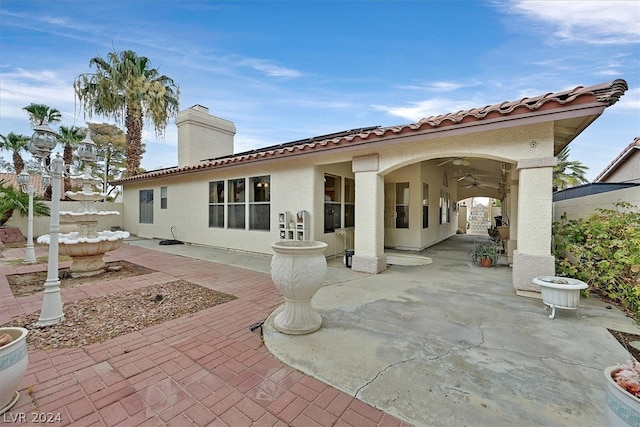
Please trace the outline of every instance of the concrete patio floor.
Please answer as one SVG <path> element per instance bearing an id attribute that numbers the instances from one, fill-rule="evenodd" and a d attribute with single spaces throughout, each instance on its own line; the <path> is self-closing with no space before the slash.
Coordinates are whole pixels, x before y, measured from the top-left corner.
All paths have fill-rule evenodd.
<path id="1" fill-rule="evenodd" d="M 604 368 L 628 360 L 629 355 L 606 328 L 638 333 L 638 328 L 630 318 L 596 298 L 583 299 L 583 321 L 578 318 L 575 311 L 559 310 L 554 320 L 548 317 L 541 300 L 516 296 L 511 281 L 511 269 L 507 266 L 484 268 L 471 265 L 466 255 L 476 236 L 454 236 L 422 253 L 434 259 L 431 265 L 408 267 L 390 266 L 385 273 L 334 283 L 321 289 L 312 302 L 323 318 L 323 327 L 317 332 L 304 336 L 291 337 L 275 332 L 271 315 L 265 329 L 265 341 L 269 350 L 284 362 L 349 394 L 415 425 L 426 426 L 602 426 L 606 425 Z"/>
<path id="2" fill-rule="evenodd" d="M 507 266 L 485 269 L 471 265 L 465 255 L 474 237 L 456 236 L 423 252 L 434 261 L 425 266 L 393 266 L 379 275 L 360 274 L 344 267 L 341 259 L 330 259 L 326 283 L 312 302 L 323 317 L 323 327 L 312 335 L 289 337 L 274 331 L 270 319 L 265 324 L 264 346 L 258 334 L 249 331 L 249 325 L 267 318 L 283 301 L 269 278 L 270 256 L 232 252 L 193 245 L 158 246 L 158 240 L 132 239 L 107 257 L 107 261 L 125 259 L 158 272 L 110 283 L 88 285 L 63 291 L 63 302 L 180 278 L 238 296 L 237 300 L 102 343 L 76 349 L 29 352 L 30 364 L 18 404 L 9 412 L 62 412 L 65 425 L 334 425 L 351 426 L 411 424 L 421 426 L 529 425 L 606 426 L 603 369 L 630 357 L 606 328 L 639 333 L 634 321 L 595 298 L 584 299 L 583 321 L 572 311 L 561 310 L 550 320 L 540 300 L 516 296 L 511 283 L 511 271 Z M 3 264 L 0 280 L 0 325 L 18 315 L 39 310 L 42 295 L 14 299 L 6 281 L 6 274 L 47 269 L 44 265 L 11 267 Z"/>

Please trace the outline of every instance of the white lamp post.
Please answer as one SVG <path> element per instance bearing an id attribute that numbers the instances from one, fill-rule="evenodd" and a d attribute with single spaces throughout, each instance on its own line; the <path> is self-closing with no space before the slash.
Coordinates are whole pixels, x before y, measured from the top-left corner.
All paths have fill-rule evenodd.
<path id="1" fill-rule="evenodd" d="M 57 324 L 64 319 L 60 290 L 60 281 L 58 277 L 58 247 L 60 196 L 60 180 L 64 171 L 64 162 L 58 155 L 49 166 L 44 166 L 45 170 L 52 174 L 52 200 L 50 216 L 50 236 L 47 278 L 44 285 L 45 288 L 41 313 L 36 326 L 45 326 Z M 27 148 L 40 162 L 44 164 L 44 159 L 48 157 L 57 144 L 56 133 L 46 123 L 36 126 Z"/>
<path id="2" fill-rule="evenodd" d="M 35 263 L 36 261 L 35 251 L 33 241 L 33 200 L 35 191 L 35 187 L 30 182 L 30 175 L 24 170 L 18 175 L 17 180 L 20 185 L 23 192 L 29 194 L 28 213 L 27 242 L 24 263 Z"/>
<path id="3" fill-rule="evenodd" d="M 41 313 L 36 325 L 40 327 L 54 325 L 61 322 L 64 318 L 60 290 L 60 281 L 58 275 L 58 261 L 59 249 L 58 240 L 60 229 L 60 215 L 61 181 L 64 175 L 65 167 L 63 159 L 58 154 L 52 160 L 50 165 L 44 167 L 46 172 L 50 173 L 51 177 L 43 176 L 43 181 L 49 179 L 52 185 L 52 195 L 49 245 L 48 268 Z M 35 127 L 31 140 L 27 147 L 34 157 L 44 164 L 44 159 L 48 157 L 57 144 L 56 133 L 45 123 Z M 78 154 L 82 161 L 94 161 L 97 153 L 95 145 L 87 132 L 86 138 L 79 144 Z"/>

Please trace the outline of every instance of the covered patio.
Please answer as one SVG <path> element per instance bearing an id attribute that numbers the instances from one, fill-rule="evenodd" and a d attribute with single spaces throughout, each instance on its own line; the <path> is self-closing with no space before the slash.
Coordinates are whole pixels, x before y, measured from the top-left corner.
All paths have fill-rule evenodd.
<path id="1" fill-rule="evenodd" d="M 382 274 L 370 275 L 341 270 L 340 260 L 330 261 L 328 283 L 314 296 L 313 305 L 324 319 L 320 331 L 304 336 L 287 336 L 274 331 L 271 314 L 265 326 L 265 344 L 274 355 L 287 364 L 414 425 L 458 426 L 463 425 L 571 425 L 594 426 L 606 425 L 603 368 L 627 359 L 628 355 L 606 328 L 637 332 L 637 326 L 616 309 L 611 310 L 598 298 L 583 299 L 585 320 L 580 320 L 573 311 L 562 311 L 551 321 L 540 300 L 519 297 L 513 293 L 510 267 L 481 268 L 471 264 L 466 254 L 476 240 L 488 237 L 469 235 L 456 235 L 420 253 L 433 259 L 432 264 L 412 267 L 390 265 Z"/>

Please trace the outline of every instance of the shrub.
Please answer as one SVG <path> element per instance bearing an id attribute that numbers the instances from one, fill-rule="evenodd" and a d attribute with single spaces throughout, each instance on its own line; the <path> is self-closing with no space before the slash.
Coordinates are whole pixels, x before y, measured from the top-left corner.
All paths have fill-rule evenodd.
<path id="1" fill-rule="evenodd" d="M 553 224 L 554 250 L 557 274 L 575 278 L 590 284 L 590 290 L 630 311 L 636 320 L 640 323 L 640 212 L 637 206 L 627 202 L 619 202 L 615 204 L 616 209 L 598 209 L 596 213 L 586 218 L 567 220 L 564 215 L 562 220 Z"/>

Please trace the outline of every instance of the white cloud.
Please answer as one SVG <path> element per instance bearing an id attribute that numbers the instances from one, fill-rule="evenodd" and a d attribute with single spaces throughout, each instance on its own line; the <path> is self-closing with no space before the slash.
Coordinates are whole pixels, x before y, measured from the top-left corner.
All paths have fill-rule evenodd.
<path id="1" fill-rule="evenodd" d="M 640 88 L 631 88 L 619 99 L 621 100 L 617 103 L 613 106 L 619 108 L 617 109 L 631 110 L 636 114 L 640 109 Z"/>
<path id="2" fill-rule="evenodd" d="M 451 81 L 435 81 L 421 84 L 413 85 L 404 85 L 398 86 L 399 89 L 410 90 L 418 90 L 434 92 L 452 92 L 461 89 L 477 86 L 477 82 L 467 83 Z"/>
<path id="3" fill-rule="evenodd" d="M 298 77 L 302 74 L 299 71 L 276 65 L 271 62 L 267 60 L 259 59 L 250 58 L 242 60 L 237 64 L 240 66 L 244 66 L 252 68 L 265 74 L 271 77 Z"/>
<path id="4" fill-rule="evenodd" d="M 30 134 L 31 130 L 27 114 L 22 108 L 32 103 L 44 104 L 57 109 L 63 114 L 63 124 L 81 124 L 84 120 L 82 113 L 74 101 L 74 94 L 71 81 L 67 81 L 59 72 L 51 70 L 29 70 L 21 68 L 7 70 L 3 69 L 2 74 L 2 84 L 0 88 L 0 133 L 4 134 L 12 131 L 24 134 Z"/>
<path id="5" fill-rule="evenodd" d="M 593 44 L 627 44 L 638 43 L 640 39 L 640 2 L 627 0 L 619 1 L 610 0 L 604 1 L 545 1 L 519 0 L 518 1 L 501 3 L 509 12 L 523 15 L 533 20 L 545 22 L 555 27 L 554 36 L 564 41 L 575 41 Z"/>
<path id="6" fill-rule="evenodd" d="M 385 112 L 393 116 L 399 117 L 416 122 L 424 118 L 449 113 L 453 113 L 471 108 L 474 108 L 473 101 L 467 101 L 463 102 L 456 100 L 436 98 L 412 103 L 406 106 L 393 106 L 375 105 L 371 106 L 376 110 Z"/>

